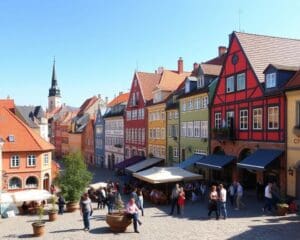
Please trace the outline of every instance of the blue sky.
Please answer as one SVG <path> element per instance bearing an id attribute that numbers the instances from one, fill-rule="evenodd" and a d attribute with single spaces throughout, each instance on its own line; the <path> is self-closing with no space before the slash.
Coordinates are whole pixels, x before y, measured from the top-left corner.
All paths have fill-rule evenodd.
<path id="1" fill-rule="evenodd" d="M 183 57 L 185 70 L 191 70 L 193 62 L 201 62 L 216 56 L 218 46 L 223 45 L 228 46 L 228 35 L 234 30 L 242 30 L 246 32 L 294 38 L 300 39 L 300 1 L 266 1 L 262 0 L 242 1 L 233 0 L 221 1 L 213 0 L 209 1 L 193 0 L 81 0 L 0 0 L 0 47 L 1 51 L 0 64 L 0 98 L 5 98 L 9 95 L 19 105 L 30 104 L 46 106 L 47 102 L 48 90 L 50 86 L 53 57 L 55 55 L 58 81 L 62 94 L 63 102 L 69 105 L 78 106 L 88 97 L 98 94 L 111 98 L 120 91 L 125 91 L 129 89 L 133 74 L 135 69 L 152 72 L 160 66 L 170 69 L 176 69 L 178 57 Z"/>

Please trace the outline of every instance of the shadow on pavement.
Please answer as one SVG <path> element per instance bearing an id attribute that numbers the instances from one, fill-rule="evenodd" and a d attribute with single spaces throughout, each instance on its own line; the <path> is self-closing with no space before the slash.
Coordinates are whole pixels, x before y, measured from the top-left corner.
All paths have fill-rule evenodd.
<path id="1" fill-rule="evenodd" d="M 120 235 L 135 233 L 133 232 L 134 231 L 130 232 L 114 233 L 111 231 L 109 227 L 102 227 L 98 228 L 94 228 L 89 231 L 89 233 L 94 234 L 111 234 L 113 233 L 115 235 Z"/>
<path id="2" fill-rule="evenodd" d="M 70 232 L 83 231 L 83 230 L 81 227 L 80 229 L 78 228 L 76 229 L 68 229 L 62 230 L 52 231 L 49 233 L 61 233 Z"/>
<path id="3" fill-rule="evenodd" d="M 24 235 L 19 235 L 18 238 L 30 238 L 35 237 L 31 234 L 22 234 Z"/>

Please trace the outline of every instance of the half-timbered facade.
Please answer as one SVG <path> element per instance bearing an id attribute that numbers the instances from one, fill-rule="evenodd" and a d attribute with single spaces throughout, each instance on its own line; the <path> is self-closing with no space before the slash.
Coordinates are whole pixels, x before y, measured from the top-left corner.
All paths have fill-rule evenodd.
<path id="1" fill-rule="evenodd" d="M 245 186 L 254 187 L 257 181 L 265 182 L 270 181 L 276 181 L 284 191 L 286 180 L 286 155 L 285 151 L 286 123 L 286 104 L 285 97 L 282 91 L 286 82 L 290 79 L 294 72 L 279 65 L 282 64 L 292 66 L 300 64 L 300 41 L 296 40 L 265 36 L 235 32 L 230 35 L 230 42 L 226 59 L 223 66 L 212 103 L 211 116 L 212 137 L 211 142 L 211 155 L 206 159 L 203 164 L 213 169 L 212 174 L 213 179 L 236 180 L 241 181 Z M 211 160 L 210 167 L 205 161 Z"/>

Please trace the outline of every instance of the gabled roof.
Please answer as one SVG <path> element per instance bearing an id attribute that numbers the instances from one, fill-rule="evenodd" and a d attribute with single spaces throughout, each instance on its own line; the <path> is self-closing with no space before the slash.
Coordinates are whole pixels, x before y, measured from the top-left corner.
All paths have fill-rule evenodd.
<path id="1" fill-rule="evenodd" d="M 34 128 L 38 128 L 41 120 L 41 118 L 45 117 L 45 113 L 42 107 L 40 106 L 18 106 L 17 105 L 16 110 L 19 114 L 18 116 L 22 115 L 21 116 L 29 127 Z"/>
<path id="2" fill-rule="evenodd" d="M 81 115 L 85 113 L 92 105 L 98 101 L 98 97 L 94 96 L 93 97 L 86 99 L 84 103 L 81 105 L 79 110 L 78 115 Z"/>
<path id="3" fill-rule="evenodd" d="M 148 101 L 152 99 L 153 98 L 153 94 L 152 92 L 155 87 L 159 82 L 161 78 L 161 74 L 155 73 L 137 72 L 135 74 L 140 86 L 141 92 L 145 101 Z"/>
<path id="4" fill-rule="evenodd" d="M 15 108 L 14 100 L 12 99 L 0 99 L 0 107 L 4 107 L 14 112 Z"/>
<path id="5" fill-rule="evenodd" d="M 285 87 L 286 90 L 300 89 L 300 69 L 288 82 Z"/>
<path id="6" fill-rule="evenodd" d="M 208 64 L 219 65 L 223 65 L 224 62 L 227 55 L 226 53 L 224 54 L 223 54 L 207 61 L 203 63 Z"/>
<path id="7" fill-rule="evenodd" d="M 163 70 L 163 71 L 160 82 L 157 85 L 155 89 L 159 89 L 163 91 L 175 91 L 178 87 L 185 79 L 187 77 L 191 75 L 191 72 L 184 72 L 180 74 L 176 71 L 167 70 Z"/>
<path id="8" fill-rule="evenodd" d="M 222 68 L 222 65 L 211 64 L 203 63 L 199 65 L 201 66 L 200 67 L 205 75 L 208 75 L 219 76 L 220 73 Z"/>
<path id="9" fill-rule="evenodd" d="M 107 107 L 112 107 L 118 104 L 123 103 L 127 103 L 129 97 L 129 93 L 123 93 L 121 94 L 116 97 L 110 102 L 108 103 Z"/>
<path id="10" fill-rule="evenodd" d="M 292 66 L 300 66 L 300 40 L 285 38 L 252 34 L 237 32 L 232 32 L 237 38 L 242 47 L 254 70 L 260 82 L 264 82 L 264 75 L 263 73 L 265 69 L 270 63 L 275 64 L 282 64 Z"/>
<path id="11" fill-rule="evenodd" d="M 0 136 L 4 141 L 3 152 L 21 152 L 42 151 L 53 150 L 54 146 L 46 141 L 31 129 L 14 114 L 5 107 L 0 107 Z M 8 138 L 9 135 L 11 135 L 14 137 L 14 141 L 10 142 Z"/>

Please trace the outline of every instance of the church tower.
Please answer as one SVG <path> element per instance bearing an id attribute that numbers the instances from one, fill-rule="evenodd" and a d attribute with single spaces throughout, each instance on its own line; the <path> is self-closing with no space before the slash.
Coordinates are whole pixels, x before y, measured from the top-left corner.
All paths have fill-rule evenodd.
<path id="1" fill-rule="evenodd" d="M 54 109 L 61 106 L 61 97 L 60 90 L 58 87 L 56 74 L 55 65 L 55 60 L 54 58 L 52 74 L 51 88 L 49 89 L 48 102 L 48 111 L 50 112 Z"/>

